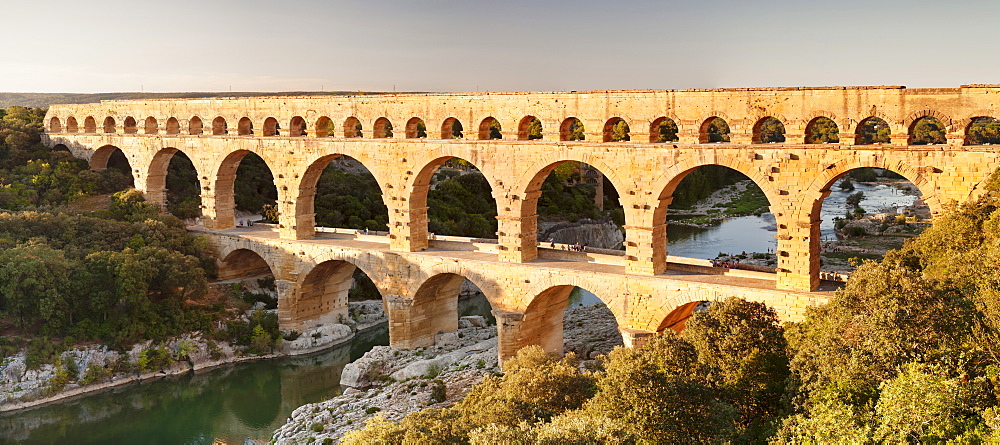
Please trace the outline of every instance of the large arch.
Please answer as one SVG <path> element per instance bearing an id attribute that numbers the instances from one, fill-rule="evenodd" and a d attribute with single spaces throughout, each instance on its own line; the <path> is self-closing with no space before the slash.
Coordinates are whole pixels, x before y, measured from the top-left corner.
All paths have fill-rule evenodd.
<path id="1" fill-rule="evenodd" d="M 273 170 L 269 167 L 275 164 L 274 160 L 269 158 L 269 154 L 265 152 L 261 153 L 244 149 L 240 149 L 228 153 L 218 164 L 216 172 L 211 181 L 213 194 L 212 195 L 213 200 L 203 204 L 212 206 L 213 212 L 208 214 L 216 219 L 215 226 L 221 230 L 235 226 L 237 203 L 235 199 L 236 195 L 235 191 L 238 173 L 243 160 L 248 154 L 252 153 L 260 158 L 266 171 L 264 177 L 254 179 L 261 179 L 263 183 L 267 183 L 266 176 L 271 176 L 270 187 L 274 187 L 277 202 L 281 202 L 283 191 L 275 186 L 273 178 Z M 260 196 L 263 201 L 268 201 L 266 197 Z"/>
<path id="2" fill-rule="evenodd" d="M 429 161 L 414 178 L 410 196 L 410 208 L 425 208 L 428 217 L 424 219 L 425 227 L 411 227 L 411 229 L 423 229 L 424 233 L 434 232 L 439 235 L 463 236 L 477 238 L 496 238 L 496 230 L 498 207 L 491 191 L 496 190 L 495 178 L 469 161 L 458 156 L 451 155 L 439 157 Z M 472 187 L 481 186 L 475 174 L 481 175 L 489 188 L 488 197 L 485 202 L 464 202 L 465 208 L 461 215 L 462 220 L 444 222 L 436 215 L 445 216 L 447 211 L 430 199 L 432 188 L 442 187 L 446 181 L 457 181 L 464 191 L 470 191 L 478 196 L 474 191 L 463 187 Z M 460 195 L 443 192 L 438 195 L 439 200 L 461 199 Z M 449 168 L 449 173 L 436 174 L 443 168 Z"/>
<path id="3" fill-rule="evenodd" d="M 178 199 L 174 198 L 179 190 L 172 190 L 167 182 L 171 179 L 169 173 L 171 164 L 183 161 L 182 165 L 185 171 L 189 168 L 195 171 L 187 172 L 191 177 L 185 179 L 193 179 L 195 184 L 189 184 L 184 193 L 197 195 L 197 207 L 200 208 L 201 200 L 200 194 L 201 186 L 200 176 L 195 165 L 186 154 L 176 148 L 168 147 L 160 150 L 154 155 L 146 173 L 146 192 L 147 200 L 154 202 L 168 208 L 172 213 L 181 218 L 199 217 L 200 211 L 193 208 L 187 208 L 182 212 L 176 207 Z M 188 207 L 194 206 L 194 202 L 190 202 Z M 179 153 L 182 158 L 175 158 Z M 175 166 L 175 171 L 179 167 Z"/>
<path id="4" fill-rule="evenodd" d="M 335 323 L 345 323 L 348 316 L 348 298 L 356 267 L 353 263 L 341 259 L 321 262 L 309 270 L 299 284 L 297 297 L 292 301 L 287 301 L 287 310 L 294 326 L 299 330 L 305 330 L 322 324 Z"/>
<path id="5" fill-rule="evenodd" d="M 255 277 L 263 275 L 269 275 L 274 276 L 273 272 L 274 268 L 265 260 L 265 256 L 253 250 L 246 248 L 234 248 L 220 253 L 216 275 L 218 280 L 228 280 L 249 277 Z"/>
<path id="6" fill-rule="evenodd" d="M 414 176 L 409 186 L 410 191 L 408 200 L 411 225 L 409 229 L 411 238 L 416 237 L 415 241 L 420 245 L 429 235 L 429 215 L 428 198 L 431 188 L 433 178 L 438 169 L 453 159 L 462 159 L 457 153 L 452 155 L 446 155 L 434 157 L 422 162 L 422 166 L 418 173 Z M 480 169 L 471 163 L 468 163 L 482 174 L 491 190 L 496 190 L 495 176 L 489 171 Z"/>
<path id="7" fill-rule="evenodd" d="M 393 338 L 393 344 L 401 344 L 411 348 L 431 345 L 435 343 L 435 336 L 440 333 L 453 332 L 457 330 L 460 316 L 459 299 L 464 283 L 468 280 L 479 292 L 489 288 L 481 276 L 466 273 L 459 267 L 445 267 L 434 268 L 418 286 L 411 287 L 407 296 L 410 303 L 406 314 L 405 329 L 395 330 L 396 335 L 406 335 L 405 341 Z M 491 307 L 496 296 L 484 294 Z M 394 333 L 391 328 L 390 335 Z"/>
<path id="8" fill-rule="evenodd" d="M 302 237 L 309 237 L 313 235 L 318 224 L 317 219 L 316 199 L 318 192 L 320 178 L 334 160 L 345 156 L 361 164 L 374 178 L 379 193 L 382 197 L 384 206 L 389 206 L 385 201 L 383 184 L 377 173 L 353 157 L 338 153 L 325 155 L 313 161 L 301 177 L 298 188 L 298 195 L 295 200 L 296 230 Z M 386 217 L 388 220 L 388 210 L 386 210 Z"/>
<path id="9" fill-rule="evenodd" d="M 564 315 L 568 305 L 570 296 L 576 287 L 590 291 L 610 309 L 619 327 L 619 333 L 625 325 L 623 314 L 619 309 L 617 302 L 607 296 L 602 296 L 590 290 L 601 288 L 590 283 L 574 283 L 570 284 L 548 284 L 540 291 L 534 290 L 527 293 L 532 297 L 524 311 L 524 318 L 519 327 L 516 350 L 531 345 L 537 345 L 541 347 L 547 352 L 562 354 L 564 350 Z"/>
<path id="10" fill-rule="evenodd" d="M 99 171 L 104 170 L 109 167 L 108 162 L 112 155 L 116 152 L 120 152 L 125 153 L 119 147 L 112 145 L 105 145 L 94 151 L 89 160 L 89 165 L 90 169 Z M 131 174 L 131 169 L 129 171 Z"/>

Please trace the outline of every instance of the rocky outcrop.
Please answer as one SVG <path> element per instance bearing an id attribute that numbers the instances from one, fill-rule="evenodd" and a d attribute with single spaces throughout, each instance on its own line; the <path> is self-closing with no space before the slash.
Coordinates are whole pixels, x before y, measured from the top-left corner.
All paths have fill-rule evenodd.
<path id="1" fill-rule="evenodd" d="M 295 410 L 287 423 L 274 433 L 272 441 L 279 444 L 300 444 L 334 442 L 351 430 L 359 428 L 369 419 L 381 414 L 391 420 L 401 420 L 406 414 L 430 407 L 437 408 L 446 407 L 458 402 L 485 376 L 499 372 L 496 344 L 496 328 L 488 325 L 483 317 L 474 316 L 460 318 L 458 332 L 438 334 L 435 346 L 407 351 L 393 349 L 387 346 L 377 346 L 344 369 L 340 383 L 346 387 L 343 394 L 323 402 L 305 405 Z M 592 358 L 606 353 L 622 343 L 614 317 L 605 305 L 595 305 L 566 310 L 564 317 L 565 350 L 577 353 L 581 358 Z"/>
<path id="2" fill-rule="evenodd" d="M 561 244 L 582 244 L 586 246 L 603 249 L 621 250 L 624 242 L 624 233 L 614 224 L 607 221 L 597 221 L 584 219 L 576 222 L 548 223 L 539 223 L 540 231 L 537 239 L 541 242 L 553 242 Z"/>

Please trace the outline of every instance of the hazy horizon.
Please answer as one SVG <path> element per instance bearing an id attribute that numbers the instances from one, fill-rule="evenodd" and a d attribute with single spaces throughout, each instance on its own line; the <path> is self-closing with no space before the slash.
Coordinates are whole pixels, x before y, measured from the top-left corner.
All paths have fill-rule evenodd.
<path id="1" fill-rule="evenodd" d="M 977 42 L 989 43 L 1000 9 L 996 2 L 974 1 L 944 3 L 921 0 L 806 2 L 792 0 L 671 2 L 636 0 L 612 3 L 584 0 L 568 5 L 520 1 L 336 1 L 308 0 L 295 5 L 261 0 L 208 2 L 179 0 L 169 4 L 53 1 L 5 5 L 6 26 L 0 32 L 6 43 L 0 90 L 16 93 L 148 93 L 171 92 L 407 91 L 438 92 L 592 90 L 901 85 L 914 88 L 1000 83 L 1000 61 L 978 47 Z"/>

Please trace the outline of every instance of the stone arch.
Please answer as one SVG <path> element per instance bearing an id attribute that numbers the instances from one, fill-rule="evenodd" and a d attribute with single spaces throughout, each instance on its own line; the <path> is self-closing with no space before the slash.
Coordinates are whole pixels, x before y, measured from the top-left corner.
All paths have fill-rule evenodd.
<path id="1" fill-rule="evenodd" d="M 569 302 L 569 296 L 576 287 L 588 290 L 599 298 L 613 313 L 620 329 L 628 326 L 626 316 L 621 310 L 617 310 L 619 305 L 615 299 L 602 296 L 591 290 L 602 288 L 594 283 L 581 283 L 561 284 L 545 283 L 540 290 L 536 288 L 526 292 L 531 298 L 524 310 L 524 317 L 518 333 L 517 349 L 532 345 L 538 345 L 546 351 L 562 354 L 564 350 L 564 330 L 563 317 Z"/>
<path id="2" fill-rule="evenodd" d="M 417 117 L 413 117 L 407 121 L 405 130 L 405 134 L 406 138 L 427 138 L 426 130 L 426 126 L 424 122 L 421 118 Z"/>
<path id="3" fill-rule="evenodd" d="M 855 129 L 855 145 L 863 145 L 889 143 L 891 142 L 890 136 L 893 131 L 892 127 L 884 117 L 873 115 L 860 120 Z M 875 133 L 869 137 L 864 134 L 868 131 L 870 125 Z M 882 136 L 879 136 L 879 131 L 883 128 L 886 130 Z"/>
<path id="4" fill-rule="evenodd" d="M 429 217 L 414 217 L 413 214 L 417 212 L 428 212 L 428 197 L 430 190 L 431 180 L 436 171 L 447 162 L 453 159 L 464 159 L 472 165 L 473 161 L 457 153 L 437 156 L 423 162 L 423 166 L 413 178 L 409 186 L 410 193 L 408 201 L 411 214 L 411 236 L 426 236 L 429 232 Z M 496 178 L 490 171 L 482 169 L 479 165 L 474 165 L 484 176 L 492 191 L 497 191 Z"/>
<path id="5" fill-rule="evenodd" d="M 484 293 L 492 308 L 496 297 L 485 293 L 491 288 L 476 274 L 466 274 L 458 265 L 451 267 L 437 267 L 421 281 L 410 287 L 408 298 L 410 303 L 408 310 L 406 322 L 408 328 L 404 334 L 409 337 L 405 343 L 412 347 L 428 346 L 435 343 L 435 334 L 457 331 L 458 327 L 459 313 L 458 302 L 463 283 L 467 279 Z M 394 344 L 400 339 L 393 339 Z"/>
<path id="6" fill-rule="evenodd" d="M 85 119 L 84 128 L 86 133 L 96 133 L 96 121 L 94 117 L 89 116 Z"/>
<path id="7" fill-rule="evenodd" d="M 318 266 L 324 263 L 334 263 L 338 262 L 349 263 L 369 277 L 378 289 L 384 300 L 387 295 L 393 295 L 394 291 L 392 280 L 386 278 L 385 264 L 382 259 L 371 253 L 354 253 L 350 251 L 336 250 L 324 250 L 316 255 L 299 258 L 296 265 L 296 272 L 301 281 L 307 275 Z"/>
<path id="8" fill-rule="evenodd" d="M 581 120 L 575 117 L 569 117 L 564 119 L 560 126 L 560 141 L 581 141 L 585 140 L 585 128 Z"/>
<path id="9" fill-rule="evenodd" d="M 135 134 L 138 132 L 137 123 L 135 119 L 131 116 L 127 116 L 123 123 L 123 130 L 124 134 Z"/>
<path id="10" fill-rule="evenodd" d="M 212 135 L 223 135 L 227 134 L 228 130 L 228 126 L 226 121 L 224 117 L 219 116 L 214 119 L 212 123 Z"/>
<path id="11" fill-rule="evenodd" d="M 902 123 L 903 127 L 912 133 L 912 130 L 916 123 L 921 120 L 929 117 L 939 120 L 944 126 L 945 130 L 949 131 L 952 129 L 953 123 L 951 117 L 936 110 L 928 109 L 916 111 L 907 116 Z"/>
<path id="12" fill-rule="evenodd" d="M 74 133 L 78 132 L 78 122 L 74 116 L 69 116 L 66 121 L 66 132 L 70 133 Z"/>
<path id="13" fill-rule="evenodd" d="M 804 143 L 808 144 L 831 143 L 835 141 L 829 141 L 823 142 L 818 139 L 825 137 L 839 141 L 840 130 L 834 118 L 822 115 L 813 118 L 808 122 L 805 128 Z M 832 137 L 826 134 L 832 124 Z M 818 138 L 814 138 L 813 131 L 820 131 Z"/>
<path id="14" fill-rule="evenodd" d="M 697 306 L 712 302 L 695 292 L 687 292 L 682 295 L 676 296 L 665 301 L 658 307 L 648 312 L 648 317 L 642 320 L 636 320 L 635 324 L 635 328 L 658 333 L 663 333 L 668 329 L 672 329 L 678 333 L 683 330 L 684 324 L 689 316 L 699 308 Z"/>
<path id="15" fill-rule="evenodd" d="M 373 127 L 373 138 L 393 138 L 393 127 L 391 122 L 388 118 L 384 117 L 380 117 L 374 122 Z"/>
<path id="16" fill-rule="evenodd" d="M 304 118 L 300 116 L 294 116 L 291 120 L 289 126 L 289 136 L 294 137 L 299 137 L 306 136 L 307 134 L 306 122 Z"/>
<path id="17" fill-rule="evenodd" d="M 685 160 L 668 168 L 666 172 L 654 181 L 652 191 L 659 191 L 651 222 L 652 226 L 666 225 L 666 220 L 669 200 L 680 183 L 688 174 L 700 167 L 708 165 L 717 165 L 734 170 L 750 178 L 764 193 L 770 205 L 774 205 L 780 202 L 780 192 L 774 182 L 769 181 L 766 174 L 757 169 L 747 171 L 745 163 L 731 156 L 720 156 L 713 159 L 693 159 Z"/>
<path id="18" fill-rule="evenodd" d="M 260 157 L 273 176 L 275 170 L 271 167 L 279 164 L 271 157 L 271 153 L 261 150 L 237 149 L 226 154 L 216 164 L 214 176 L 208 181 L 214 197 L 214 218 L 219 222 L 215 223 L 224 229 L 231 227 L 235 221 L 235 184 L 237 176 L 237 170 L 244 157 L 251 152 Z M 275 183 L 277 191 L 277 202 L 281 203 L 284 199 L 285 191 Z M 210 204 L 203 201 L 204 205 Z"/>
<path id="19" fill-rule="evenodd" d="M 159 130 L 158 129 L 158 122 L 154 117 L 150 116 L 145 119 L 144 124 L 144 134 L 158 134 Z"/>
<path id="20" fill-rule="evenodd" d="M 49 131 L 55 133 L 62 132 L 62 126 L 59 118 L 54 116 L 49 120 Z"/>
<path id="21" fill-rule="evenodd" d="M 918 169 L 901 162 L 891 163 L 887 162 L 884 156 L 861 158 L 845 159 L 830 165 L 817 176 L 804 191 L 805 199 L 801 201 L 803 206 L 800 211 L 808 212 L 817 221 L 824 200 L 830 194 L 830 189 L 836 181 L 851 171 L 860 168 L 870 167 L 885 169 L 902 176 L 916 186 L 921 191 L 921 197 L 931 210 L 932 215 L 938 215 L 944 210 L 943 205 L 933 193 L 933 186 L 921 173 Z"/>
<path id="22" fill-rule="evenodd" d="M 112 145 L 105 145 L 94 151 L 89 160 L 89 166 L 91 170 L 103 171 L 108 167 L 108 161 L 115 152 L 121 150 L 119 147 Z M 128 172 L 132 173 L 131 164 Z M 126 160 L 128 160 L 128 156 L 126 154 Z M 122 152 L 124 154 L 123 149 Z"/>
<path id="23" fill-rule="evenodd" d="M 180 133 L 180 125 L 178 120 L 174 117 L 170 117 L 167 121 L 166 128 L 166 134 L 171 135 L 175 135 Z"/>
<path id="24" fill-rule="evenodd" d="M 519 122 L 518 129 L 518 140 L 537 140 L 543 138 L 543 128 L 540 120 L 536 117 L 532 115 L 524 116 Z M 532 126 L 537 126 L 538 130 L 537 134 L 532 132 Z"/>
<path id="25" fill-rule="evenodd" d="M 249 117 L 242 117 L 238 122 L 238 135 L 253 135 L 253 124 Z"/>
<path id="26" fill-rule="evenodd" d="M 569 156 L 555 161 L 549 160 L 543 161 L 544 165 L 538 164 L 534 167 L 526 170 L 524 174 L 518 181 L 516 188 L 522 195 L 522 199 L 528 206 L 522 205 L 522 213 L 526 216 L 535 214 L 537 201 L 541 187 L 547 177 L 558 165 L 569 161 L 573 161 L 588 164 L 599 170 L 612 184 L 618 192 L 630 189 L 622 186 L 630 186 L 635 184 L 621 177 L 613 167 L 600 158 L 586 158 Z M 628 220 L 625 225 L 629 225 Z"/>
<path id="27" fill-rule="evenodd" d="M 630 134 L 629 136 L 630 129 L 627 121 L 620 117 L 611 117 L 605 124 L 603 130 L 603 142 L 619 142 L 630 141 Z M 624 125 L 624 137 L 617 137 L 615 134 L 615 126 Z"/>
<path id="28" fill-rule="evenodd" d="M 333 136 L 335 131 L 334 127 L 333 122 L 328 116 L 322 116 L 316 120 L 314 131 L 315 137 L 326 137 Z"/>
<path id="29" fill-rule="evenodd" d="M 316 222 L 315 200 L 317 193 L 317 184 L 324 171 L 333 160 L 346 155 L 339 153 L 323 156 L 311 162 L 301 177 L 298 187 L 298 195 L 295 200 L 296 230 L 308 236 L 315 232 Z M 382 196 L 383 203 L 388 207 L 384 190 L 383 179 L 376 170 L 352 156 L 351 158 L 360 163 L 372 174 L 379 188 L 379 192 Z"/>
<path id="30" fill-rule="evenodd" d="M 699 143 L 729 142 L 730 129 L 726 118 L 719 113 L 717 113 L 709 117 L 702 122 L 699 128 Z M 718 137 L 712 132 L 713 124 L 716 124 L 717 129 L 719 124 L 717 121 L 721 121 L 724 126 L 725 131 L 721 132 Z"/>
<path id="31" fill-rule="evenodd" d="M 298 284 L 298 291 L 294 300 L 284 302 L 287 306 L 286 310 L 293 324 L 301 331 L 322 324 L 343 322 L 348 316 L 348 304 L 349 292 L 353 282 L 353 277 L 356 267 L 354 263 L 345 259 L 332 259 L 318 263 L 307 272 Z"/>
<path id="32" fill-rule="evenodd" d="M 204 128 L 203 122 L 201 118 L 197 116 L 193 116 L 189 121 L 188 126 L 188 134 L 193 135 L 199 135 L 203 134 Z"/>
<path id="33" fill-rule="evenodd" d="M 773 143 L 781 143 L 785 142 L 785 128 L 783 120 L 773 116 L 764 116 L 756 120 L 752 130 L 752 143 L 756 144 Z"/>
<path id="34" fill-rule="evenodd" d="M 464 129 L 461 121 L 454 117 L 449 117 L 442 123 L 441 135 L 441 139 L 462 139 L 464 136 Z"/>
<path id="35" fill-rule="evenodd" d="M 116 122 L 114 118 L 110 116 L 105 118 L 103 125 L 103 132 L 106 133 L 112 133 L 110 134 L 116 133 L 117 129 Z"/>
<path id="36" fill-rule="evenodd" d="M 258 252 L 253 250 L 254 244 L 250 243 L 240 243 L 240 246 L 229 246 L 220 252 L 218 261 L 217 276 L 217 280 L 224 280 L 269 274 L 277 278 L 274 271 L 279 270 L 266 259 L 269 255 Z"/>
<path id="37" fill-rule="evenodd" d="M 167 147 L 161 149 L 154 154 L 151 160 L 146 173 L 146 197 L 151 201 L 163 205 L 167 204 L 166 196 L 167 192 L 166 182 L 169 165 L 175 154 L 181 151 L 173 147 Z M 196 178 L 202 178 L 198 171 L 198 166 L 194 164 Z"/>
<path id="38" fill-rule="evenodd" d="M 343 129 L 345 138 L 358 138 L 362 137 L 363 133 L 363 128 L 361 123 L 359 119 L 353 116 L 346 118 Z"/>
<path id="39" fill-rule="evenodd" d="M 489 116 L 482 120 L 479 127 L 479 133 L 478 135 L 480 140 L 502 139 L 502 128 L 499 122 L 496 118 Z"/>
<path id="40" fill-rule="evenodd" d="M 680 128 L 676 123 L 676 119 L 666 116 L 662 116 L 653 120 L 650 125 L 650 143 L 656 143 L 675 142 L 679 141 Z"/>
<path id="41" fill-rule="evenodd" d="M 272 117 L 267 117 L 264 122 L 263 132 L 263 136 L 280 136 L 280 126 L 276 118 Z"/>
<path id="42" fill-rule="evenodd" d="M 936 116 L 929 115 L 925 115 L 915 119 L 907 125 L 907 132 L 908 136 L 907 141 L 907 145 L 940 145 L 947 144 L 947 140 L 946 135 L 952 126 L 950 120 L 945 121 Z M 923 122 L 940 128 L 940 132 L 934 132 L 928 133 L 924 138 L 919 138 L 917 134 L 917 129 Z"/>
<path id="43" fill-rule="evenodd" d="M 964 145 L 993 145 L 1000 144 L 1000 137 L 997 137 L 1000 132 L 1000 122 L 994 117 L 985 114 L 967 119 L 968 122 L 964 125 L 964 132 L 965 136 Z M 984 134 L 978 134 L 977 127 L 982 127 L 985 126 L 988 133 Z"/>

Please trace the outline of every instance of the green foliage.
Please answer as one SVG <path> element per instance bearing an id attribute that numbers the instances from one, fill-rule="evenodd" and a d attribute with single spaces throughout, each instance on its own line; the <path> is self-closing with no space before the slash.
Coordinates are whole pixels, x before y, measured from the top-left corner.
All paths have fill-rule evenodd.
<path id="1" fill-rule="evenodd" d="M 537 140 L 543 138 L 542 129 L 542 124 L 540 120 L 536 118 L 532 118 L 528 125 L 527 132 L 527 140 Z"/>
<path id="2" fill-rule="evenodd" d="M 860 202 L 864 200 L 865 198 L 864 192 L 859 191 L 850 195 L 846 198 L 845 202 L 848 206 L 855 207 L 859 206 Z"/>
<path id="3" fill-rule="evenodd" d="M 692 171 L 681 180 L 673 194 L 674 199 L 670 207 L 679 208 L 688 208 L 696 202 L 709 196 L 717 190 L 724 187 L 749 178 L 735 170 L 717 165 L 705 165 Z"/>
<path id="4" fill-rule="evenodd" d="M 446 391 L 446 387 L 443 381 L 438 379 L 434 379 L 431 384 L 430 400 L 434 403 L 439 403 L 445 401 L 447 398 Z"/>
<path id="5" fill-rule="evenodd" d="M 618 120 L 613 126 L 611 130 L 610 140 L 614 142 L 626 141 L 630 141 L 630 134 L 629 136 L 630 128 L 625 120 Z"/>
<path id="6" fill-rule="evenodd" d="M 226 323 L 226 329 L 223 334 L 225 339 L 235 344 L 248 347 L 247 351 L 253 354 L 267 354 L 272 352 L 281 336 L 281 332 L 278 327 L 277 314 L 272 311 L 258 309 L 250 313 L 246 320 L 233 320 Z"/>
<path id="7" fill-rule="evenodd" d="M 676 124 L 673 120 L 665 119 L 658 125 L 656 132 L 656 143 L 674 142 L 679 140 L 677 133 L 679 132 Z"/>
<path id="8" fill-rule="evenodd" d="M 167 347 L 163 345 L 152 346 L 143 350 L 140 354 L 137 360 L 136 365 L 139 371 L 145 373 L 161 370 L 173 364 L 175 360 Z"/>
<path id="9" fill-rule="evenodd" d="M 110 377 L 112 373 L 108 367 L 104 366 L 99 366 L 95 364 L 91 364 L 85 372 L 84 376 L 80 379 L 79 383 L 84 386 L 90 384 L 102 382 Z"/>
<path id="10" fill-rule="evenodd" d="M 758 143 L 778 143 L 785 142 L 785 130 L 783 124 L 777 119 L 772 117 L 768 117 L 758 124 L 757 128 L 755 130 L 755 137 Z"/>
<path id="11" fill-rule="evenodd" d="M 583 123 L 577 118 L 573 118 L 573 120 L 568 124 L 568 128 L 566 130 L 565 140 L 572 141 L 581 141 L 585 140 L 585 131 Z"/>
<path id="12" fill-rule="evenodd" d="M 167 196 L 167 208 L 170 213 L 182 219 L 196 218 L 201 215 L 200 200 L 201 186 L 197 173 L 190 159 L 182 152 L 177 152 L 170 159 L 166 178 Z"/>
<path id="13" fill-rule="evenodd" d="M 718 142 L 730 142 L 730 138 L 729 136 L 730 130 L 726 121 L 720 118 L 714 118 L 709 124 L 707 128 L 707 142 L 713 143 Z"/>
<path id="14" fill-rule="evenodd" d="M 967 139 L 966 143 L 970 145 L 1000 144 L 1000 121 L 991 117 L 980 117 L 974 118 L 968 129 Z"/>
<path id="15" fill-rule="evenodd" d="M 464 174 L 438 182 L 428 194 L 429 231 L 437 234 L 496 239 L 498 227 L 496 203 L 490 185 L 483 174 L 475 172 Z"/>
<path id="16" fill-rule="evenodd" d="M 891 130 L 888 124 L 882 119 L 875 117 L 870 117 L 861 122 L 858 127 L 857 134 L 857 145 L 883 144 L 890 143 L 890 139 Z"/>
<path id="17" fill-rule="evenodd" d="M 381 191 L 377 182 L 371 174 L 362 175 L 345 173 L 331 165 L 324 170 L 317 183 L 317 193 L 315 201 L 316 220 L 317 226 L 349 228 L 353 229 L 388 230 L 388 211 L 382 198 Z"/>
<path id="18" fill-rule="evenodd" d="M 241 210 L 256 212 L 260 212 L 264 205 L 271 205 L 276 204 L 277 196 L 277 191 L 271 170 L 260 156 L 252 152 L 248 152 L 239 163 L 236 173 L 234 192 L 236 207 Z"/>
<path id="19" fill-rule="evenodd" d="M 809 131 L 807 135 L 807 142 L 815 144 L 830 143 L 839 143 L 839 131 L 835 121 L 825 117 L 821 117 L 813 121 L 809 127 Z"/>
<path id="20" fill-rule="evenodd" d="M 920 119 L 913 125 L 910 140 L 910 145 L 946 144 L 946 136 L 947 130 L 941 121 L 933 117 L 925 117 Z"/>

